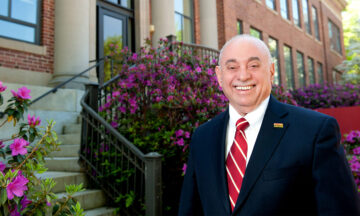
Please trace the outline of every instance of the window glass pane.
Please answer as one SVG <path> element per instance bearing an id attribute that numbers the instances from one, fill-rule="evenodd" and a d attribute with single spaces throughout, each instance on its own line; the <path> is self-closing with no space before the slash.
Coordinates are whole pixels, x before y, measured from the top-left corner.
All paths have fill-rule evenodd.
<path id="1" fill-rule="evenodd" d="M 118 4 L 118 0 L 106 0 L 106 1 L 116 4 Z"/>
<path id="2" fill-rule="evenodd" d="M 9 0 L 0 0 L 0 15 L 4 16 L 8 16 L 8 4 Z"/>
<path id="3" fill-rule="evenodd" d="M 182 14 L 184 13 L 183 2 L 183 0 L 174 0 L 174 3 L 175 11 Z"/>
<path id="4" fill-rule="evenodd" d="M 121 6 L 128 8 L 131 8 L 131 0 L 121 0 Z"/>
<path id="5" fill-rule="evenodd" d="M 266 0 L 266 5 L 270 8 L 274 10 L 276 9 L 275 0 Z"/>
<path id="6" fill-rule="evenodd" d="M 274 82 L 276 85 L 280 85 L 281 83 L 279 67 L 279 59 L 278 44 L 277 40 L 273 39 L 274 38 L 269 38 L 268 43 L 269 41 L 269 48 L 275 68 L 274 81 Z"/>
<path id="7" fill-rule="evenodd" d="M 293 89 L 294 87 L 294 80 L 293 69 L 292 56 L 292 52 L 290 47 L 284 45 L 284 55 L 285 63 L 286 75 L 285 80 L 286 78 L 286 84 L 288 89 Z"/>
<path id="8" fill-rule="evenodd" d="M 317 74 L 319 79 L 319 83 L 322 84 L 324 83 L 323 74 L 322 64 L 319 62 L 317 62 Z"/>
<path id="9" fill-rule="evenodd" d="M 192 6 L 192 0 L 183 0 L 183 6 L 184 4 L 183 9 L 184 9 L 183 13 L 185 16 L 192 17 L 192 10 L 191 12 Z"/>
<path id="10" fill-rule="evenodd" d="M 308 66 L 309 78 L 310 84 L 314 84 L 315 83 L 314 68 L 314 63 L 313 59 L 309 57 L 308 60 Z"/>
<path id="11" fill-rule="evenodd" d="M 237 24 L 237 33 L 239 34 L 243 34 L 242 21 L 239 21 L 238 19 Z"/>
<path id="12" fill-rule="evenodd" d="M 184 23 L 183 30 L 184 28 L 183 37 L 183 42 L 187 43 L 191 43 L 192 41 L 192 29 L 191 20 L 186 18 L 183 19 Z"/>
<path id="13" fill-rule="evenodd" d="M 318 19 L 317 11 L 315 7 L 312 7 L 312 18 L 314 27 L 315 35 L 316 39 L 319 40 L 320 40 L 319 28 Z"/>
<path id="14" fill-rule="evenodd" d="M 11 11 L 11 17 L 17 19 L 27 22 L 31 23 L 36 24 L 37 18 L 37 0 L 12 0 Z"/>
<path id="15" fill-rule="evenodd" d="M 121 49 L 123 46 L 123 21 L 120 19 L 115 18 L 110 16 L 104 15 L 104 41 L 104 50 L 106 50 L 106 47 L 113 46 L 117 46 Z M 104 56 L 108 55 L 110 53 L 104 53 Z"/>
<path id="16" fill-rule="evenodd" d="M 250 28 L 250 35 L 251 35 L 259 39 L 262 39 L 262 36 L 261 31 L 258 30 L 254 28 Z"/>
<path id="17" fill-rule="evenodd" d="M 9 22 L 2 20 L 0 20 L 0 27 L 1 31 L 0 32 L 0 36 L 3 36 L 20 40 L 34 43 L 35 41 L 35 29 L 32 27 L 30 27 L 14 23 Z"/>
<path id="18" fill-rule="evenodd" d="M 330 46 L 330 48 L 336 51 L 340 54 L 342 54 L 341 44 L 340 37 L 340 31 L 338 27 L 333 22 L 329 20 L 328 26 L 329 30 Z"/>
<path id="19" fill-rule="evenodd" d="M 288 19 L 289 19 L 288 7 L 288 3 L 286 2 L 289 0 L 280 0 L 280 4 L 281 14 L 283 18 Z"/>
<path id="20" fill-rule="evenodd" d="M 292 2 L 293 14 L 293 18 L 295 25 L 296 25 L 300 27 L 301 27 L 299 12 L 299 4 L 298 0 L 293 0 Z"/>
<path id="21" fill-rule="evenodd" d="M 306 28 L 306 32 L 310 34 L 311 34 L 311 30 L 310 21 L 308 10 L 308 0 L 302 0 L 303 12 L 304 23 Z"/>
<path id="22" fill-rule="evenodd" d="M 178 14 L 175 14 L 175 20 L 176 40 L 181 41 L 183 40 L 182 33 L 182 16 Z"/>
<path id="23" fill-rule="evenodd" d="M 132 33 L 133 23 L 133 19 L 129 18 L 128 21 L 128 28 L 127 32 L 128 30 L 127 34 L 128 46 L 130 49 L 130 50 L 134 50 L 133 44 L 132 41 L 133 37 L 132 36 L 133 31 Z"/>
<path id="24" fill-rule="evenodd" d="M 303 87 L 305 86 L 305 80 L 304 61 L 303 54 L 299 52 L 297 52 L 297 64 L 298 78 L 300 86 Z"/>

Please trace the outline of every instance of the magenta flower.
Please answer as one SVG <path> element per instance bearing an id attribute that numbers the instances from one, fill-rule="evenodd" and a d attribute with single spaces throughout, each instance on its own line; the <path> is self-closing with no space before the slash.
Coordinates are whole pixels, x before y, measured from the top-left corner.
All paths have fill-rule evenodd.
<path id="1" fill-rule="evenodd" d="M 186 130 L 185 134 L 185 138 L 190 138 L 190 132 L 187 132 Z"/>
<path id="2" fill-rule="evenodd" d="M 7 86 L 3 86 L 3 84 L 0 80 L 0 93 L 5 91 L 7 88 Z"/>
<path id="3" fill-rule="evenodd" d="M 10 209 L 10 216 L 21 216 L 21 215 L 17 210 L 17 205 L 14 205 L 16 206 L 12 209 Z"/>
<path id="4" fill-rule="evenodd" d="M 28 205 L 29 204 L 33 203 L 32 202 L 31 200 L 28 200 L 26 195 L 24 195 L 24 196 L 20 203 L 21 205 L 21 211 L 23 211 Z"/>
<path id="5" fill-rule="evenodd" d="M 180 129 L 176 131 L 175 132 L 176 137 L 179 137 L 183 135 L 184 133 L 185 132 L 181 129 Z"/>
<path id="6" fill-rule="evenodd" d="M 0 161 L 0 169 L 1 173 L 5 174 L 2 172 L 5 170 L 6 166 L 3 162 Z"/>
<path id="7" fill-rule="evenodd" d="M 185 163 L 184 162 L 182 170 L 184 175 L 185 175 L 187 167 L 187 164 Z"/>
<path id="8" fill-rule="evenodd" d="M 14 198 L 14 195 L 18 197 L 22 197 L 24 195 L 24 191 L 25 191 L 28 189 L 26 185 L 28 183 L 28 179 L 26 179 L 20 172 L 19 175 L 13 179 L 13 181 L 9 183 L 6 189 L 7 193 L 8 199 L 11 200 Z"/>
<path id="9" fill-rule="evenodd" d="M 25 147 L 30 143 L 28 142 L 22 138 L 19 139 L 14 139 L 14 141 L 10 146 L 11 151 L 12 149 L 12 156 L 15 156 L 20 154 L 23 155 L 27 154 L 27 149 Z"/>
<path id="10" fill-rule="evenodd" d="M 175 142 L 176 145 L 180 146 L 184 146 L 184 141 L 182 137 L 181 139 Z"/>
<path id="11" fill-rule="evenodd" d="M 28 90 L 25 86 L 20 88 L 19 87 L 18 92 L 16 92 L 13 90 L 11 90 L 11 92 L 13 95 L 15 97 L 19 99 L 31 99 L 30 93 L 31 91 L 29 88 Z"/>
<path id="12" fill-rule="evenodd" d="M 196 72 L 200 73 L 202 71 L 200 67 L 198 67 L 194 70 L 196 70 Z"/>
<path id="13" fill-rule="evenodd" d="M 360 153 L 360 146 L 355 148 L 354 147 L 353 152 L 354 154 L 359 155 Z"/>
<path id="14" fill-rule="evenodd" d="M 0 141 L 0 148 L 4 148 L 4 146 L 3 141 Z"/>
<path id="15" fill-rule="evenodd" d="M 118 123 L 114 121 L 113 122 L 112 120 L 111 125 L 113 128 L 117 128 L 118 127 Z"/>
<path id="16" fill-rule="evenodd" d="M 40 117 L 37 117 L 35 120 L 35 114 L 34 116 L 30 116 L 30 114 L 28 114 L 28 123 L 30 127 L 35 127 L 41 123 Z"/>

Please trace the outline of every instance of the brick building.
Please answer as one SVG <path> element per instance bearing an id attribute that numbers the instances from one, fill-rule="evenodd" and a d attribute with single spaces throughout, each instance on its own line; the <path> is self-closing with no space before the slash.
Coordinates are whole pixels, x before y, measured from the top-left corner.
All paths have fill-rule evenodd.
<path id="1" fill-rule="evenodd" d="M 91 61 L 105 56 L 109 41 L 136 50 L 143 45 L 145 38 L 151 38 L 155 46 L 158 39 L 170 35 L 176 35 L 178 40 L 199 44 L 218 49 L 229 39 L 236 34 L 251 34 L 260 38 L 269 45 L 276 65 L 276 82 L 292 89 L 313 83 L 333 82 L 341 77 L 334 67 L 344 59 L 344 51 L 341 14 L 346 5 L 346 0 L 76 0 L 25 0 L 0 1 L 0 80 L 12 83 L 20 83 L 43 86 L 53 86 L 58 84 L 92 65 Z M 75 83 L 69 84 L 67 88 L 80 88 L 79 83 L 85 83 L 90 80 L 97 81 L 96 72 L 92 71 L 85 76 L 78 78 Z"/>

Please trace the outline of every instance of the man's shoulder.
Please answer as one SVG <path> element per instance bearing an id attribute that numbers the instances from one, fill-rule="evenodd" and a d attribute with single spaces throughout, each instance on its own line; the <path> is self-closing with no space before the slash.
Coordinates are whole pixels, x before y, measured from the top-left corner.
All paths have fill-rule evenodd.
<path id="1" fill-rule="evenodd" d="M 197 131 L 208 131 L 212 128 L 220 124 L 228 123 L 227 122 L 229 117 L 228 110 L 227 108 L 226 110 L 220 113 L 214 117 L 210 119 L 206 122 L 200 125 L 196 130 Z"/>

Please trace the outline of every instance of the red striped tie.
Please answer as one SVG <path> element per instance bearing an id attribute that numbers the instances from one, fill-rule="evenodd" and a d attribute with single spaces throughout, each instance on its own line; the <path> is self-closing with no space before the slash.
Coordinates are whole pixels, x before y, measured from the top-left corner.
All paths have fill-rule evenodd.
<path id="1" fill-rule="evenodd" d="M 228 188 L 231 207 L 233 211 L 240 191 L 246 167 L 247 149 L 247 144 L 246 137 L 244 131 L 249 125 L 245 118 L 240 118 L 236 123 L 236 129 L 234 141 L 228 154 L 226 161 L 227 178 L 228 182 Z"/>

